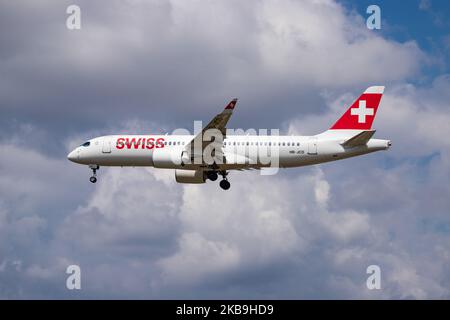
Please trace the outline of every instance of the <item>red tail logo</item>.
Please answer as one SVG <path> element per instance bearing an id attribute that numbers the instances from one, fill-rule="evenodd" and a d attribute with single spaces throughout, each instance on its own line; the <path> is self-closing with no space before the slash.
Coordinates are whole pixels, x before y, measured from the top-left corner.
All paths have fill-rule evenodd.
<path id="1" fill-rule="evenodd" d="M 378 108 L 384 90 L 384 86 L 374 86 L 368 88 L 350 107 L 336 123 L 330 128 L 331 130 L 340 129 L 369 130 L 370 130 Z"/>

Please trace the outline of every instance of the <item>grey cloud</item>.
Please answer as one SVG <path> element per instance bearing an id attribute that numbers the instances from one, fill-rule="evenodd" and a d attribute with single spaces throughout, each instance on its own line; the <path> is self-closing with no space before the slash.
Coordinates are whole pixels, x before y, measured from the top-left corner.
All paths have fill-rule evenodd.
<path id="1" fill-rule="evenodd" d="M 235 126 L 242 127 L 272 126 L 296 114 L 317 113 L 324 101 L 313 92 L 322 87 L 342 89 L 355 84 L 403 79 L 413 75 L 418 69 L 423 55 L 415 43 L 401 44 L 385 40 L 368 32 L 359 18 L 347 15 L 343 8 L 329 1 L 319 3 L 258 1 L 252 2 L 232 1 L 186 4 L 182 1 L 111 2 L 81 1 L 82 15 L 82 30 L 70 31 L 64 27 L 66 2 L 39 1 L 31 5 L 27 2 L 6 3 L 2 9 L 2 29 L 14 32 L 3 32 L 0 67 L 1 73 L 0 83 L 2 112 L 10 119 L 33 123 L 64 136 L 94 126 L 102 127 L 132 117 L 177 125 L 183 124 L 192 119 L 204 119 L 216 113 L 231 97 L 238 96 L 242 102 L 241 116 L 233 121 Z M 299 23 L 313 19 L 315 24 Z"/>

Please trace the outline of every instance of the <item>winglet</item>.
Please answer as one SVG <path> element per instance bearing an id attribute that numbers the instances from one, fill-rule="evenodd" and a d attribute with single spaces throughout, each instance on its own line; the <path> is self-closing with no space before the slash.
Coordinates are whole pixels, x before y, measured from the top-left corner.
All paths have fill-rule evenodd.
<path id="1" fill-rule="evenodd" d="M 238 99 L 236 98 L 234 99 L 228 103 L 228 105 L 224 108 L 227 109 L 233 110 L 236 104 Z"/>

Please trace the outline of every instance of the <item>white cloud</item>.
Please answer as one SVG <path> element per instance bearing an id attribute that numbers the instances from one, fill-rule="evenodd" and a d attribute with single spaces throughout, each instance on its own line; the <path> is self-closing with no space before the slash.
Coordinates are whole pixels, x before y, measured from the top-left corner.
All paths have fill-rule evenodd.
<path id="1" fill-rule="evenodd" d="M 210 279 L 217 276 L 221 276 L 232 269 L 238 269 L 240 256 L 238 251 L 226 243 L 215 241 L 210 241 L 204 238 L 201 234 L 195 233 L 185 233 L 179 240 L 180 250 L 172 256 L 165 258 L 158 262 L 163 271 L 162 276 L 163 285 L 181 286 L 188 285 L 194 285 L 203 280 L 211 281 Z"/>
<path id="2" fill-rule="evenodd" d="M 51 19 L 39 20 L 39 32 L 49 37 L 40 38 L 38 46 L 31 28 L 12 24 L 20 36 L 14 41 L 7 36 L 5 48 L 20 51 L 13 59 L 0 60 L 3 71 L 0 80 L 4 107 L 10 117 L 20 118 L 20 112 L 29 111 L 27 106 L 38 102 L 41 122 L 65 135 L 67 126 L 59 124 L 69 118 L 85 127 L 91 122 L 103 126 L 107 122 L 115 124 L 124 118 L 143 117 L 168 121 L 164 116 L 170 109 L 175 122 L 208 114 L 212 108 L 235 96 L 241 98 L 248 110 L 258 110 L 257 113 L 242 113 L 242 119 L 262 122 L 270 115 L 277 121 L 291 117 L 296 108 L 303 113 L 317 113 L 321 108 L 310 102 L 319 103 L 316 92 L 324 88 L 341 90 L 361 85 L 405 80 L 416 75 L 427 58 L 415 42 L 400 43 L 385 39 L 366 28 L 364 19 L 331 0 L 321 1 L 256 1 L 184 1 L 175 0 L 168 2 L 157 1 L 139 2 L 110 1 L 107 6 L 84 0 L 79 3 L 83 13 L 82 31 L 69 33 L 60 21 L 64 6 L 42 1 L 42 9 Z M 37 24 L 37 15 L 29 6 L 9 4 L 4 13 L 23 17 L 17 21 L 25 21 L 31 14 L 30 25 Z M 45 79 L 34 77 L 46 73 Z"/>
<path id="3" fill-rule="evenodd" d="M 99 173 L 99 181 L 93 194 L 85 205 L 78 208 L 65 222 L 60 233 L 63 238 L 95 249 L 104 245 L 115 247 L 131 245 L 139 246 L 139 242 L 144 242 L 148 245 L 152 245 L 152 243 L 164 245 L 164 242 L 172 242 L 171 238 L 177 235 L 180 195 L 173 183 L 169 186 L 156 179 L 151 169 L 113 168 Z"/>

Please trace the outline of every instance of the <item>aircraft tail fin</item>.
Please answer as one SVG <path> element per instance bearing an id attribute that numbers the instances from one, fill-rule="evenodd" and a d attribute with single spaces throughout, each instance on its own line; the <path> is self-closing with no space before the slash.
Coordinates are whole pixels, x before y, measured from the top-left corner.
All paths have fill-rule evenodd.
<path id="1" fill-rule="evenodd" d="M 331 130 L 347 129 L 358 130 L 370 130 L 374 119 L 382 96 L 384 91 L 385 86 L 373 86 L 366 89 L 364 93 L 354 102 L 342 116 L 330 129 Z"/>

